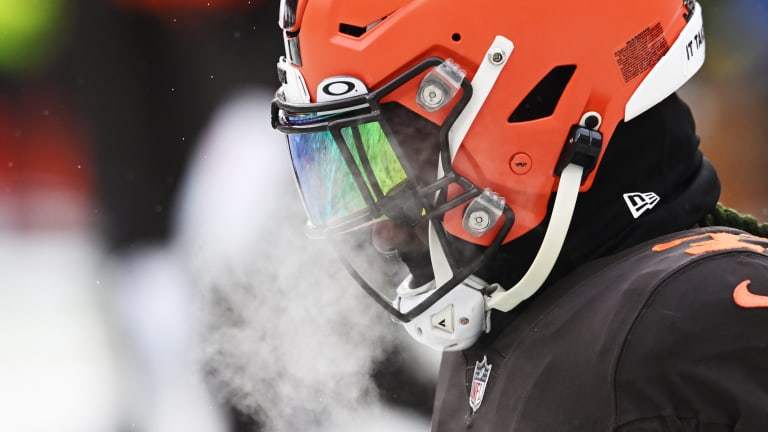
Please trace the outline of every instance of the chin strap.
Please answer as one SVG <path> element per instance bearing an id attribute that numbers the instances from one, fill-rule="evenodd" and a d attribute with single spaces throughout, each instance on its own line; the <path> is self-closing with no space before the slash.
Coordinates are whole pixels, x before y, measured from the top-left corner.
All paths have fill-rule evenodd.
<path id="1" fill-rule="evenodd" d="M 526 273 L 517 284 L 508 289 L 499 287 L 486 299 L 486 310 L 495 309 L 506 312 L 512 309 L 535 293 L 541 286 L 549 275 L 558 257 L 564 242 L 574 210 L 584 167 L 571 163 L 562 171 L 550 221 L 540 248 L 533 262 Z"/>
<path id="2" fill-rule="evenodd" d="M 562 248 L 574 210 L 585 167 L 569 162 L 560 174 L 560 181 L 550 222 L 539 250 L 531 266 L 521 280 L 508 291 L 498 286 L 490 296 L 485 297 L 485 316 L 484 331 L 490 331 L 490 309 L 496 309 L 507 312 L 532 295 L 539 289 L 549 275 Z M 466 107 L 449 132 L 450 156 L 452 160 L 486 98 L 496 81 L 509 55 L 514 49 L 512 42 L 501 36 L 497 36 L 489 49 L 485 58 L 472 82 L 474 93 Z M 435 228 L 430 220 L 429 227 L 429 248 L 436 286 L 440 287 L 452 278 L 454 274 L 441 244 Z M 442 161 L 438 165 L 438 177 L 443 176 Z M 594 160 L 586 169 L 588 173 L 594 166 Z M 599 153 L 599 146 L 594 157 Z M 574 159 L 568 157 L 566 161 Z"/>
<path id="3" fill-rule="evenodd" d="M 540 248 L 529 269 L 517 284 L 508 289 L 497 286 L 495 291 L 486 298 L 486 310 L 495 309 L 506 312 L 512 309 L 535 293 L 541 286 L 549 275 L 561 251 L 573 215 L 584 168 L 578 165 L 571 163 L 563 169 L 555 199 L 552 215 Z M 453 273 L 444 252 L 434 228 L 430 222 L 429 236 L 430 253 L 437 286 L 440 286 L 452 277 Z"/>

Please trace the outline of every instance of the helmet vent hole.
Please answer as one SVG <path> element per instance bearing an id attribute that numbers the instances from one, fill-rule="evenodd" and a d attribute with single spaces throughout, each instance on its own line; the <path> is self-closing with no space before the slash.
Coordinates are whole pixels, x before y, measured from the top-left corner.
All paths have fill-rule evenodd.
<path id="1" fill-rule="evenodd" d="M 459 33 L 453 33 L 451 37 L 451 39 L 455 42 L 459 42 L 461 39 L 461 34 Z"/>
<path id="2" fill-rule="evenodd" d="M 339 32 L 344 34 L 358 38 L 365 34 L 367 30 L 366 27 L 355 26 L 355 25 L 341 23 L 339 26 Z"/>
<path id="3" fill-rule="evenodd" d="M 558 103 L 560 98 L 576 69 L 576 65 L 564 65 L 553 68 L 530 92 L 523 100 L 517 108 L 513 111 L 508 120 L 511 123 L 531 121 L 552 115 Z"/>
<path id="4" fill-rule="evenodd" d="M 339 23 L 339 32 L 353 37 L 358 38 L 362 36 L 369 31 L 382 22 L 387 17 L 383 17 L 365 26 L 359 26 L 351 24 L 345 23 Z"/>

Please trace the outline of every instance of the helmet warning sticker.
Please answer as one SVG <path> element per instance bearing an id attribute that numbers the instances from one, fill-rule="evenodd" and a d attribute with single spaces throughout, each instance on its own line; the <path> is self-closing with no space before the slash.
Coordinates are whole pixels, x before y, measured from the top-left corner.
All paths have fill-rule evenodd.
<path id="1" fill-rule="evenodd" d="M 625 46 L 616 51 L 614 55 L 625 82 L 629 82 L 651 68 L 668 52 L 669 46 L 664 37 L 663 28 L 659 22 L 654 25 L 646 28 L 624 44 Z"/>

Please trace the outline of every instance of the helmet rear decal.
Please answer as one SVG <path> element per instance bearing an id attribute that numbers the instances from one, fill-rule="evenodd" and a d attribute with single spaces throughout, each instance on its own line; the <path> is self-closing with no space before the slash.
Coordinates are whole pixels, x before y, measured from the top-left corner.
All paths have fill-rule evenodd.
<path id="1" fill-rule="evenodd" d="M 683 0 L 683 4 L 687 11 L 683 14 L 684 18 L 686 21 L 690 21 L 694 13 L 696 6 L 696 1 L 694 0 Z"/>
<path id="2" fill-rule="evenodd" d="M 664 30 L 659 22 L 646 28 L 626 42 L 625 46 L 618 50 L 614 54 L 615 58 L 625 82 L 629 82 L 657 64 L 662 57 L 668 52 L 669 46 L 664 37 Z"/>
<path id="3" fill-rule="evenodd" d="M 705 57 L 705 43 L 703 29 L 703 19 L 700 5 L 694 1 L 695 6 L 688 9 L 691 15 L 687 17 L 687 23 L 674 42 L 649 72 L 626 103 L 624 120 L 628 121 L 650 108 L 677 90 L 695 74 L 702 67 Z"/>

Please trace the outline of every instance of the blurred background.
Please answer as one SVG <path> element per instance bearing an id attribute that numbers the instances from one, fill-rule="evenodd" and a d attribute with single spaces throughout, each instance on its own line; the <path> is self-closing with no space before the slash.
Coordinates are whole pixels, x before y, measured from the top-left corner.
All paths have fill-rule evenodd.
<path id="1" fill-rule="evenodd" d="M 304 221 L 280 138 L 269 126 L 269 100 L 277 84 L 274 64 L 282 52 L 277 0 L 0 0 L 0 431 L 144 432 L 337 431 L 375 430 L 427 431 L 437 356 L 414 345 L 353 286 L 322 245 L 306 240 L 299 230 Z M 708 52 L 704 69 L 679 92 L 693 109 L 705 154 L 717 167 L 723 184 L 722 203 L 768 221 L 768 183 L 764 169 L 768 160 L 768 0 L 703 0 Z"/>

